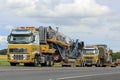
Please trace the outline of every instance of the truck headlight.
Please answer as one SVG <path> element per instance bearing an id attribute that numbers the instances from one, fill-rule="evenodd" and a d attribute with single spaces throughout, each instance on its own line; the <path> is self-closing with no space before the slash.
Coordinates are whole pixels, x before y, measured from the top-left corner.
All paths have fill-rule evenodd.
<path id="1" fill-rule="evenodd" d="M 29 60 L 30 59 L 30 55 L 28 54 L 24 54 L 23 56 L 23 60 Z"/>
<path id="2" fill-rule="evenodd" d="M 29 60 L 30 59 L 30 55 L 26 55 L 26 59 Z"/>

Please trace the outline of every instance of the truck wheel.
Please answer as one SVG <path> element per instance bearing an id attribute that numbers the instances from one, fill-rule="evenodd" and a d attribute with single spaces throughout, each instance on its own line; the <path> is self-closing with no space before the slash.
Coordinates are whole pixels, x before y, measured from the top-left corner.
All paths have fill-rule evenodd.
<path id="1" fill-rule="evenodd" d="M 16 66 L 17 63 L 10 63 L 11 66 Z"/>
<path id="2" fill-rule="evenodd" d="M 53 60 L 50 61 L 50 66 L 53 66 L 54 64 Z"/>
<path id="3" fill-rule="evenodd" d="M 24 66 L 31 66 L 31 64 L 29 63 L 24 63 Z"/>
<path id="4" fill-rule="evenodd" d="M 43 67 L 47 65 L 45 63 L 41 63 L 41 67 Z"/>
<path id="5" fill-rule="evenodd" d="M 35 56 L 33 66 L 38 66 L 38 58 L 36 57 Z"/>
<path id="6" fill-rule="evenodd" d="M 46 62 L 46 66 L 50 66 L 50 61 L 47 60 Z"/>
<path id="7" fill-rule="evenodd" d="M 88 65 L 86 66 L 88 67 L 92 67 L 92 64 Z"/>
<path id="8" fill-rule="evenodd" d="M 103 65 L 102 66 L 102 61 L 100 60 L 99 59 L 96 66 L 98 67 L 102 67 Z"/>
<path id="9" fill-rule="evenodd" d="M 24 63 L 24 66 L 28 66 L 28 64 L 26 63 Z"/>
<path id="10" fill-rule="evenodd" d="M 80 66 L 83 67 L 85 67 L 85 62 L 81 62 Z"/>

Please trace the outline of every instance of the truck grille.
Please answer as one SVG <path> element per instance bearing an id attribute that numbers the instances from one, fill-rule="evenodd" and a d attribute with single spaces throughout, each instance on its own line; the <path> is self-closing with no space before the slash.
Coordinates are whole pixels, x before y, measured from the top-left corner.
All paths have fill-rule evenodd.
<path id="1" fill-rule="evenodd" d="M 85 60 L 86 63 L 92 63 L 94 61 L 91 59 L 87 60 L 89 59 Z"/>
<path id="2" fill-rule="evenodd" d="M 94 59 L 93 57 L 85 57 L 85 62 L 88 63 L 92 63 Z"/>
<path id="3" fill-rule="evenodd" d="M 22 55 L 16 54 L 18 55 L 14 55 L 13 58 L 15 60 L 23 60 L 24 58 L 24 56 Z"/>

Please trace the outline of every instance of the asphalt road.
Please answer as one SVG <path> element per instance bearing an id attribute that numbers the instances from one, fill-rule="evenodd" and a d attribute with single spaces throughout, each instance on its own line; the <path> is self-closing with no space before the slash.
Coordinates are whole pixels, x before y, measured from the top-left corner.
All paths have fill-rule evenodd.
<path id="1" fill-rule="evenodd" d="M 62 67 L 64 68 L 60 67 L 51 67 L 53 68 L 49 67 L 24 67 L 16 66 L 18 67 L 5 66 L 1 66 L 0 69 L 0 80 L 120 80 L 120 67 L 101 67 L 103 68 L 97 67 Z"/>

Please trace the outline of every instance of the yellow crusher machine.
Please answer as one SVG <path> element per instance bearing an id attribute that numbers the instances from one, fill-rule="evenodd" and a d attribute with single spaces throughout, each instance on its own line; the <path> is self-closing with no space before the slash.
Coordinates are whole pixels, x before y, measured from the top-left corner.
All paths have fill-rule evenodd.
<path id="1" fill-rule="evenodd" d="M 52 26 L 46 27 L 41 26 L 38 28 L 36 28 L 32 26 L 28 26 L 30 27 L 21 27 L 13 29 L 8 37 L 8 62 L 10 62 L 11 66 L 15 66 L 20 63 L 24 63 L 25 66 L 31 66 L 29 65 L 36 66 L 40 64 L 42 66 L 53 66 L 55 64 L 60 64 L 62 66 L 68 65 L 71 66 L 71 65 L 80 66 L 81 64 L 81 51 L 84 45 L 84 42 L 79 42 L 79 40 L 73 41 L 72 39 L 68 38 L 59 32 L 57 27 L 56 30 L 51 27 Z"/>

